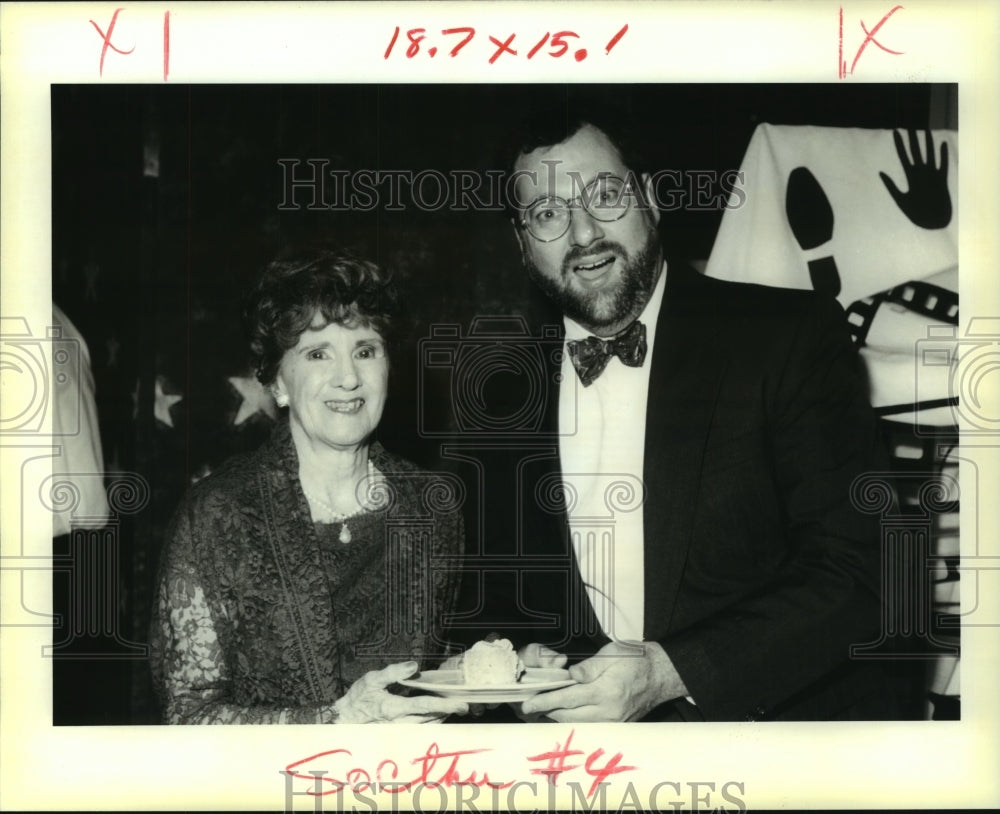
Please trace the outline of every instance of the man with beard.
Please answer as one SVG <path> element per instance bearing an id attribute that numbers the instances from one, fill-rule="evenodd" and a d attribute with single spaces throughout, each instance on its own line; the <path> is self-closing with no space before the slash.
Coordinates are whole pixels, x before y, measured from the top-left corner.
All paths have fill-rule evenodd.
<path id="1" fill-rule="evenodd" d="M 507 598 L 522 620 L 500 630 L 519 645 L 527 667 L 570 665 L 575 684 L 524 700 L 521 716 L 559 721 L 868 719 L 885 717 L 885 687 L 872 662 L 851 661 L 849 648 L 876 639 L 879 625 L 880 532 L 876 517 L 856 509 L 850 490 L 857 476 L 883 468 L 875 419 L 840 306 L 815 294 L 713 280 L 665 257 L 657 231 L 659 219 L 650 179 L 592 119 L 572 120 L 561 110 L 554 130 L 538 131 L 515 149 L 508 189 L 513 192 L 512 221 L 525 269 L 564 314 L 565 349 L 552 421 L 558 424 L 557 490 L 535 465 L 539 455 L 523 453 L 519 466 L 518 537 L 523 547 L 508 563 L 518 576 Z M 480 606 L 495 611 L 496 597 Z"/>

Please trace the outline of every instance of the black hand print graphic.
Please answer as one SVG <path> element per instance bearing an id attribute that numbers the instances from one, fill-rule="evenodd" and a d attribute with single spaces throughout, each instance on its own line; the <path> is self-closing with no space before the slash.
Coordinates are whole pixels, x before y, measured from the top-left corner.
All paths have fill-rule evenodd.
<path id="1" fill-rule="evenodd" d="M 896 149 L 907 180 L 908 191 L 903 193 L 886 173 L 880 172 L 880 177 L 899 208 L 916 226 L 926 229 L 938 229 L 949 225 L 952 215 L 952 205 L 947 184 L 948 162 L 948 143 L 942 142 L 940 150 L 939 165 L 935 167 L 934 144 L 929 128 L 925 132 L 926 160 L 922 155 L 916 130 L 909 130 L 909 143 L 912 162 L 908 156 L 901 136 L 897 130 L 893 132 Z"/>

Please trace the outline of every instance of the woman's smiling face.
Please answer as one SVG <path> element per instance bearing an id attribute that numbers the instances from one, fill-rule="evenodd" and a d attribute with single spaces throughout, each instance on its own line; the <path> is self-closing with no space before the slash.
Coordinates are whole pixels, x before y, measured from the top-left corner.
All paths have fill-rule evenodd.
<path id="1" fill-rule="evenodd" d="M 318 313 L 309 328 L 300 335 L 297 345 L 286 351 L 281 361 L 275 383 L 275 393 L 288 396 L 291 425 L 313 446 L 325 445 L 337 449 L 354 450 L 366 441 L 380 422 L 386 398 L 388 381 L 388 362 L 384 340 L 375 329 L 361 325 L 352 327 L 324 321 Z"/>

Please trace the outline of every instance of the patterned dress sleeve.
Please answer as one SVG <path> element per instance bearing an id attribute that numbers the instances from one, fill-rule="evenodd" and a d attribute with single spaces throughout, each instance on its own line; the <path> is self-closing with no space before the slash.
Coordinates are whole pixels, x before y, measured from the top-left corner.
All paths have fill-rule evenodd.
<path id="1" fill-rule="evenodd" d="M 223 608 L 209 600 L 192 551 L 192 536 L 187 510 L 182 506 L 175 517 L 167 541 L 156 592 L 151 633 L 153 681 L 163 708 L 164 722 L 172 724 L 301 724 L 334 723 L 337 717 L 332 705 L 291 708 L 240 705 L 229 702 L 229 674 L 217 633 L 218 620 L 225 614 Z"/>

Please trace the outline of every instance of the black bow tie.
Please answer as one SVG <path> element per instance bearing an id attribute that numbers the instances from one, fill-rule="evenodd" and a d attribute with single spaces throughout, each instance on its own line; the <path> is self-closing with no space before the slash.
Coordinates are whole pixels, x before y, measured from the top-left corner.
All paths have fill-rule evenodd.
<path id="1" fill-rule="evenodd" d="M 645 326 L 637 320 L 626 330 L 614 337 L 607 339 L 590 336 L 582 340 L 572 340 L 567 342 L 567 348 L 572 362 L 583 385 L 588 386 L 603 372 L 612 355 L 616 356 L 626 365 L 632 367 L 640 367 L 644 362 L 647 350 Z"/>

